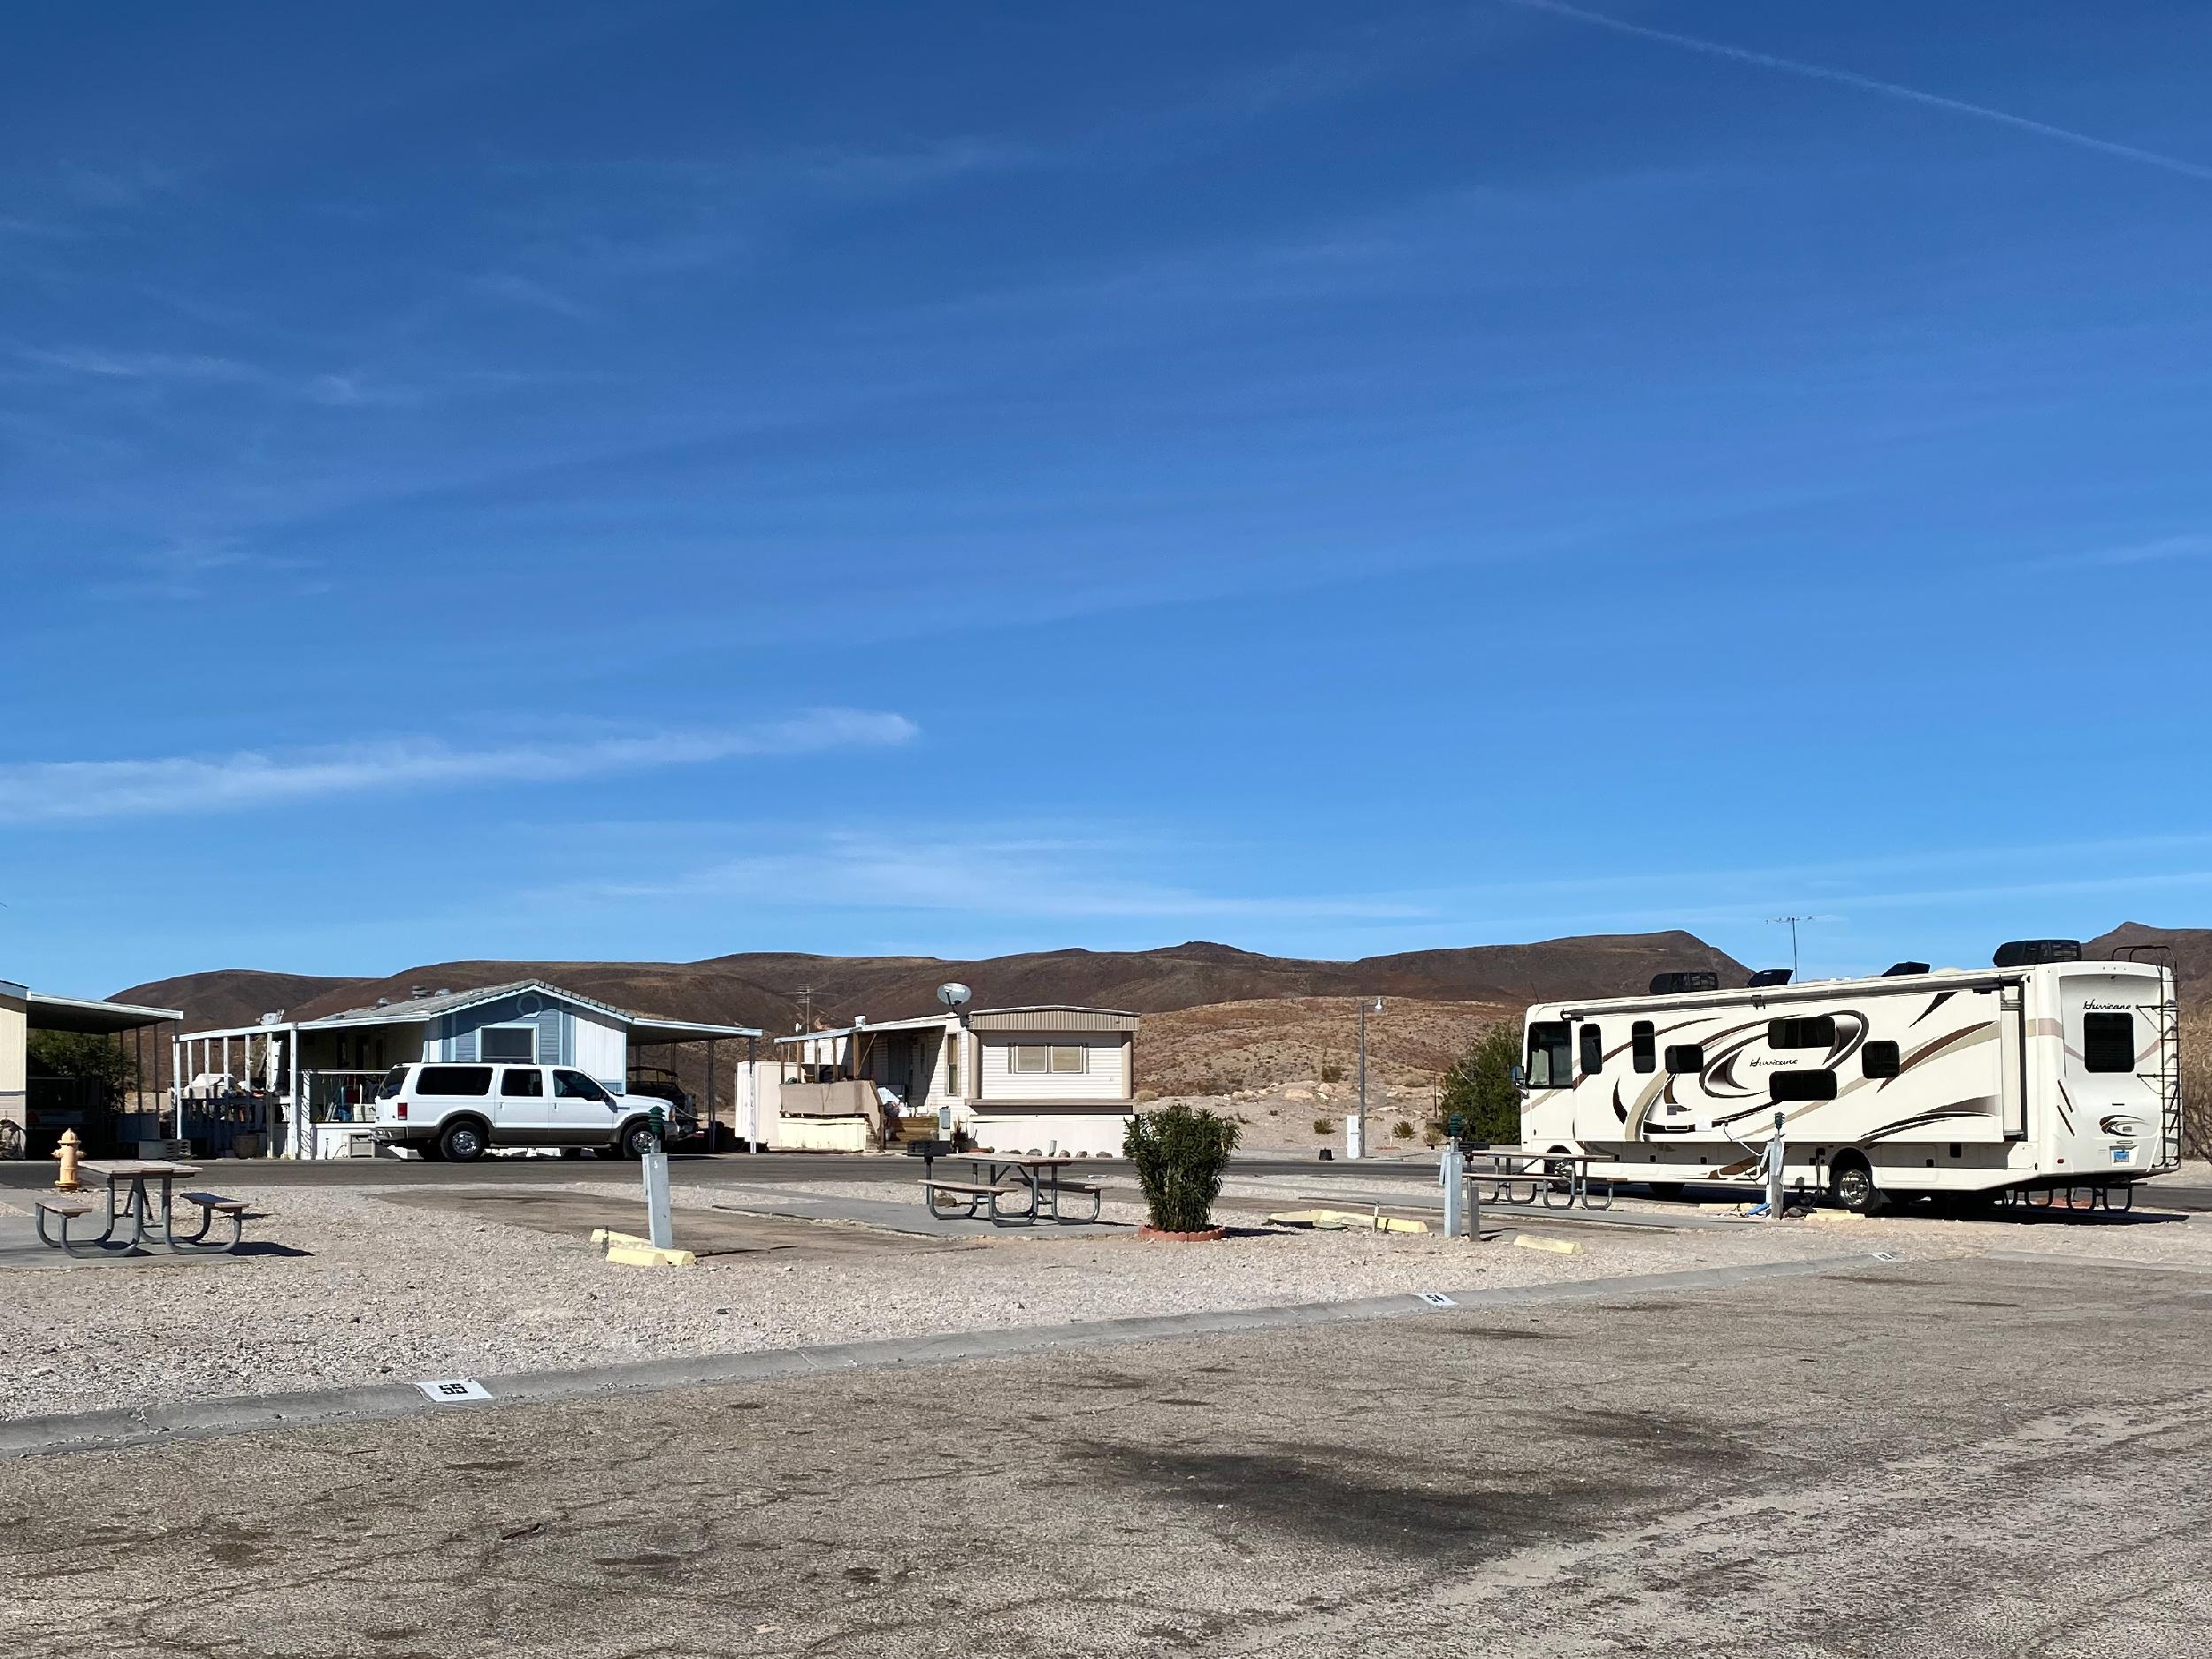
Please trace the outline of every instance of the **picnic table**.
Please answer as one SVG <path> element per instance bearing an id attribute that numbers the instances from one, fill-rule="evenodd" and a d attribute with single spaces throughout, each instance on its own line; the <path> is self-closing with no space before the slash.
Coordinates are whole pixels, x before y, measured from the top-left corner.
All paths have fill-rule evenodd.
<path id="1" fill-rule="evenodd" d="M 1060 1172 L 1076 1160 L 1065 1157 L 1021 1157 L 1006 1154 L 978 1153 L 975 1154 L 934 1154 L 925 1159 L 925 1174 L 921 1183 L 925 1207 L 937 1219 L 988 1219 L 999 1224 L 1098 1220 L 1102 1206 L 1102 1189 L 1095 1183 L 1065 1181 Z M 966 1167 L 980 1179 L 945 1181 L 935 1178 L 932 1166 L 938 1159 Z M 1068 1194 L 1091 1199 L 1091 1212 L 1088 1217 L 1066 1218 L 1061 1212 L 1061 1198 Z M 1023 1207 L 1010 1213 L 1002 1208 L 1003 1198 L 1023 1196 Z"/>
<path id="2" fill-rule="evenodd" d="M 1491 1189 L 1482 1201 L 1490 1203 L 1541 1204 L 1547 1208 L 1584 1208 L 1601 1211 L 1611 1207 L 1612 1181 L 1603 1179 L 1604 1202 L 1596 1201 L 1588 1166 L 1598 1160 L 1594 1155 L 1537 1151 L 1520 1148 L 1468 1149 L 1462 1153 L 1468 1176 Z"/>
<path id="3" fill-rule="evenodd" d="M 149 1238 L 174 1252 L 234 1251 L 241 1242 L 245 1202 L 212 1193 L 188 1192 L 181 1198 L 201 1211 L 198 1230 L 180 1238 L 174 1225 L 175 1181 L 197 1178 L 200 1167 L 165 1160 L 118 1159 L 82 1162 L 77 1166 L 80 1179 L 105 1183 L 105 1227 L 98 1238 L 70 1238 L 70 1223 L 103 1208 L 96 1200 L 80 1195 L 42 1194 L 35 1200 L 40 1242 L 72 1256 L 88 1257 L 108 1252 L 128 1253 L 141 1248 Z M 206 1242 L 218 1214 L 231 1220 L 231 1235 L 227 1241 Z M 59 1236 L 49 1236 L 46 1225 L 50 1215 L 59 1220 Z M 159 1183 L 158 1221 L 149 1185 Z M 116 1237 L 121 1227 L 128 1227 L 128 1238 Z"/>

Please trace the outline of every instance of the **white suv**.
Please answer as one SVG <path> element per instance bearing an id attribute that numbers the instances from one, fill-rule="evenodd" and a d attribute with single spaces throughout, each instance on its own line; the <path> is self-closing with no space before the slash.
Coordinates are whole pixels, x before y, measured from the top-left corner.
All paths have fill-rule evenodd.
<path id="1" fill-rule="evenodd" d="M 379 1089 L 373 1128 L 379 1141 L 417 1147 L 425 1158 L 472 1161 L 494 1147 L 595 1148 L 633 1158 L 658 1147 L 651 1112 L 656 1099 L 616 1096 L 586 1074 L 570 1067 L 504 1063 L 413 1062 L 393 1067 Z"/>

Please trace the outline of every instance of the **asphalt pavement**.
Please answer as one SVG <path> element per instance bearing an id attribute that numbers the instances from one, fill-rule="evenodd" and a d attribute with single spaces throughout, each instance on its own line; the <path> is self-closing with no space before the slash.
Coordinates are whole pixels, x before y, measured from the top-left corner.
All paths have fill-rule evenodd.
<path id="1" fill-rule="evenodd" d="M 2201 1332 L 2212 1275 L 1981 1258 L 1887 1264 L 1679 1295 L 1622 1287 L 1602 1301 L 1473 1307 L 1389 1319 L 1152 1340 L 936 1365 L 869 1365 L 659 1393 L 271 1432 L 0 1464 L 0 1647 L 11 1653 L 637 1656 L 828 1655 L 1589 1655 L 2180 1656 L 2212 1655 L 2212 1393 Z"/>
<path id="2" fill-rule="evenodd" d="M 586 1155 L 580 1158 L 488 1158 L 465 1164 L 392 1158 L 365 1158 L 302 1163 L 283 1159 L 212 1160 L 203 1167 L 250 1185 L 376 1186 L 485 1181 L 562 1183 L 637 1166 Z M 914 1157 L 826 1153 L 674 1153 L 670 1157 L 673 1182 L 753 1184 L 815 1181 L 868 1181 L 910 1184 L 920 1177 L 922 1160 Z M 1334 1160 L 1239 1158 L 1232 1168 L 1238 1174 L 1294 1174 L 1324 1180 L 1351 1178 L 1432 1181 L 1437 1166 L 1432 1159 Z M 29 1189 L 51 1186 L 55 1167 L 50 1159 L 0 1162 L 0 1189 Z M 1085 1159 L 1081 1168 L 1133 1177 L 1133 1167 L 1123 1158 Z"/>

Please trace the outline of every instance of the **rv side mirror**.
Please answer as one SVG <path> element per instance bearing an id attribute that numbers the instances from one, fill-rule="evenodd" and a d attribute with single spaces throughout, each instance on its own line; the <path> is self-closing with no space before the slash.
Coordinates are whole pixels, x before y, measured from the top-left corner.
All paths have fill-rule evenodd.
<path id="1" fill-rule="evenodd" d="M 1510 1080 L 1516 1089 L 1525 1087 L 1525 1069 L 1520 1064 L 1513 1064 L 1509 1068 Z"/>

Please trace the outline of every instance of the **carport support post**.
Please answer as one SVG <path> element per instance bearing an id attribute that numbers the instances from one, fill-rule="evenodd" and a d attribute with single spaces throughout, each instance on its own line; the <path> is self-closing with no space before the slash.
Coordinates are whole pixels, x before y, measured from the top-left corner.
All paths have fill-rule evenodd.
<path id="1" fill-rule="evenodd" d="M 664 1150 L 656 1150 L 645 1154 L 642 1159 L 649 1242 L 655 1249 L 669 1250 L 673 1248 L 668 1158 Z"/>
<path id="2" fill-rule="evenodd" d="M 1783 1171 L 1785 1158 L 1784 1132 L 1786 1119 L 1784 1112 L 1777 1111 L 1774 1119 L 1774 1133 L 1768 1148 L 1766 1160 L 1767 1219 L 1770 1222 L 1780 1220 L 1783 1210 Z"/>

